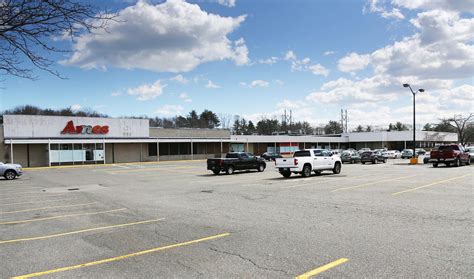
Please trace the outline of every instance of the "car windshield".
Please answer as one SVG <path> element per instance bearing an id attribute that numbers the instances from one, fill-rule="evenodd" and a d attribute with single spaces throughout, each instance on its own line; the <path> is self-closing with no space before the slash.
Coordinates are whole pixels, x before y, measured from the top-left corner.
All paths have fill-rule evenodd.
<path id="1" fill-rule="evenodd" d="M 441 146 L 439 147 L 439 151 L 448 151 L 459 150 L 459 147 L 455 145 L 451 145 L 447 146 Z"/>
<path id="2" fill-rule="evenodd" d="M 293 156 L 294 157 L 311 157 L 310 151 L 306 150 L 302 150 L 304 151 L 296 151 Z"/>

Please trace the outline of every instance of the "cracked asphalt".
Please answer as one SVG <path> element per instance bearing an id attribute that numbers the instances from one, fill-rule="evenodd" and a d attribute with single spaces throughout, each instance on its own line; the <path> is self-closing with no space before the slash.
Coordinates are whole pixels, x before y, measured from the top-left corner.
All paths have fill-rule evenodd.
<path id="1" fill-rule="evenodd" d="M 25 176 L 13 181 L 0 180 L 0 278 L 28 275 L 51 278 L 292 278 L 343 258 L 349 261 L 325 269 L 316 276 L 324 278 L 473 278 L 473 168 L 469 166 L 454 168 L 433 168 L 427 165 L 409 166 L 405 160 L 391 160 L 386 164 L 344 165 L 341 174 L 324 173 L 318 176 L 282 178 L 269 162 L 264 173 L 248 172 L 215 176 L 206 170 L 205 162 L 169 162 L 25 170 Z"/>

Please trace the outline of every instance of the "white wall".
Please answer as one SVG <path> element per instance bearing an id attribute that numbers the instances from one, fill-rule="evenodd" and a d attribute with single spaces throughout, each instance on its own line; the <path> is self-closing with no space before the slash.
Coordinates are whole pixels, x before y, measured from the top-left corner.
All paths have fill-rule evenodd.
<path id="1" fill-rule="evenodd" d="M 45 116 L 15 115 L 4 115 L 4 139 L 13 138 L 78 138 L 82 137 L 93 138 L 138 138 L 149 137 L 149 121 L 145 119 L 127 119 L 105 118 L 79 117 Z M 92 125 L 109 126 L 109 132 L 106 134 L 61 134 L 61 131 L 65 128 L 67 123 L 72 120 L 75 126 L 84 125 Z"/>

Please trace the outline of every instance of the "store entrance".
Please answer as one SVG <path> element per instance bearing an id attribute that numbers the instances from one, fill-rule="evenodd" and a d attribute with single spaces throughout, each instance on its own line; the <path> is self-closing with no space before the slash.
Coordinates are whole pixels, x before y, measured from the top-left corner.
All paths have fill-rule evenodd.
<path id="1" fill-rule="evenodd" d="M 87 164 L 101 164 L 105 163 L 105 154 L 104 147 L 103 143 L 72 144 L 64 143 L 59 144 L 50 144 L 49 156 L 51 165 L 64 165 Z"/>

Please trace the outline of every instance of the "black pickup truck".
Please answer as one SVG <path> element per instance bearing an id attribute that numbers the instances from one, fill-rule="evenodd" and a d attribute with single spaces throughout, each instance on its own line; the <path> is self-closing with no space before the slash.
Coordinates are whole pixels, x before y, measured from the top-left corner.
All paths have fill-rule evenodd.
<path id="1" fill-rule="evenodd" d="M 225 171 L 228 175 L 233 174 L 235 170 L 246 170 L 255 169 L 262 173 L 265 170 L 266 166 L 265 160 L 257 157 L 250 153 L 240 152 L 230 152 L 232 153 L 227 153 L 225 158 L 215 159 L 207 159 L 207 169 L 212 171 L 216 175 L 223 171 Z"/>

